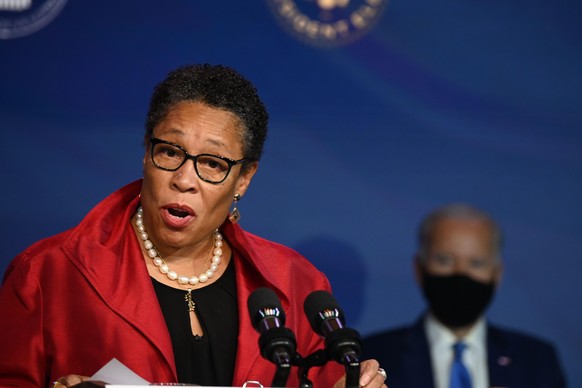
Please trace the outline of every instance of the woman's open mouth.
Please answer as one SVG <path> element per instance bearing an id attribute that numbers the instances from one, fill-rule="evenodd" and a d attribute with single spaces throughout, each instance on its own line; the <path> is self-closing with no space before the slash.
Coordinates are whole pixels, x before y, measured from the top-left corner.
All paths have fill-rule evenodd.
<path id="1" fill-rule="evenodd" d="M 193 210 L 189 208 L 184 206 L 174 205 L 170 205 L 163 208 L 161 213 L 164 221 L 169 227 L 176 228 L 184 228 L 189 222 L 195 218 L 195 214 Z"/>

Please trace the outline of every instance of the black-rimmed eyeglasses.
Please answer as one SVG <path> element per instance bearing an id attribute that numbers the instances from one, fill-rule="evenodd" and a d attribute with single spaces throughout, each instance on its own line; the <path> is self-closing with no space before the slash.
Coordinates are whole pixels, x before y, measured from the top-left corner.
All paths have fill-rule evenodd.
<path id="1" fill-rule="evenodd" d="M 230 172 L 232 167 L 245 161 L 245 159 L 235 160 L 217 155 L 207 154 L 191 155 L 181 146 L 164 140 L 152 137 L 150 140 L 151 144 L 151 158 L 154 165 L 158 168 L 168 171 L 175 171 L 185 164 L 186 161 L 190 159 L 194 162 L 195 170 L 199 178 L 208 183 L 217 184 L 222 182 L 226 179 Z"/>

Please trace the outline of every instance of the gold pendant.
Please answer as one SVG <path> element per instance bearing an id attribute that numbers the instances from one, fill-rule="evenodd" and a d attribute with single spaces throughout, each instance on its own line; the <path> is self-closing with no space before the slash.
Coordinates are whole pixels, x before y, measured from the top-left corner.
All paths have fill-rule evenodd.
<path id="1" fill-rule="evenodd" d="M 192 299 L 191 293 L 192 291 L 192 289 L 188 289 L 188 290 L 184 298 L 187 303 L 188 307 L 188 311 L 191 312 L 195 310 L 195 303 Z"/>

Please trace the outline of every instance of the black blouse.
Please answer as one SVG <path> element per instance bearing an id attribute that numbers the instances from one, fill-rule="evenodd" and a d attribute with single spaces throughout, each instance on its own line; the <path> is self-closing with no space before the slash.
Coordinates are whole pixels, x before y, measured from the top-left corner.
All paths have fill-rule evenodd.
<path id="1" fill-rule="evenodd" d="M 185 298 L 187 291 L 170 287 L 151 278 L 171 337 L 179 382 L 207 386 L 231 386 L 234 374 L 237 347 L 238 325 L 238 315 L 234 261 L 231 257 L 228 267 L 221 277 L 213 283 L 205 287 L 192 290 L 192 299 L 196 304 L 195 311 L 202 327 L 204 334 L 200 336 L 192 334 L 188 308 Z"/>

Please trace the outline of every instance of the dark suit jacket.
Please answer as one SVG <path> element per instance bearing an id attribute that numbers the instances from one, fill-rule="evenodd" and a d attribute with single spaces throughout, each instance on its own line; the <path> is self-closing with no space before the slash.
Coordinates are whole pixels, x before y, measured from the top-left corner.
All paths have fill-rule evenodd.
<path id="1" fill-rule="evenodd" d="M 556 351 L 552 345 L 539 339 L 513 331 L 504 329 L 488 324 L 487 329 L 487 341 L 489 376 L 490 386 L 495 387 L 520 388 L 566 388 L 565 378 L 560 365 Z M 366 337 L 363 342 L 363 359 L 376 358 L 388 374 L 387 385 L 391 388 L 434 388 L 434 382 L 429 347 L 422 318 L 413 325 L 382 332 Z"/>

